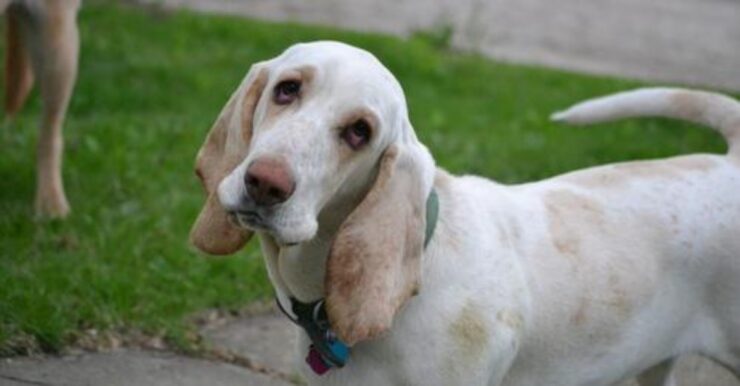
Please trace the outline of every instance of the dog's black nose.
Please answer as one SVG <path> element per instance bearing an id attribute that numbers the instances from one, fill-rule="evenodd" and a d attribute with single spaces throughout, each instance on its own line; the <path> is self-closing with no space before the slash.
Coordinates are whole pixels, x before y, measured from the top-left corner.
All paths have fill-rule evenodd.
<path id="1" fill-rule="evenodd" d="M 286 201 L 292 194 L 295 188 L 295 182 L 289 169 L 285 163 L 279 159 L 265 157 L 253 161 L 248 168 L 245 175 L 245 185 L 248 194 L 258 206 L 272 206 Z"/>

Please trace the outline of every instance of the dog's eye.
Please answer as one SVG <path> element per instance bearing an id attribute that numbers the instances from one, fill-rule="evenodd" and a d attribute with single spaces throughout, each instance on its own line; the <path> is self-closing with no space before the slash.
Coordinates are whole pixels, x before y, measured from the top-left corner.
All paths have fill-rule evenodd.
<path id="1" fill-rule="evenodd" d="M 297 81 L 293 80 L 287 80 L 279 83 L 275 86 L 274 93 L 274 102 L 280 105 L 284 105 L 288 104 L 292 102 L 298 97 L 301 87 L 301 83 Z"/>
<path id="2" fill-rule="evenodd" d="M 371 134 L 371 129 L 369 124 L 364 119 L 360 119 L 343 129 L 341 136 L 344 141 L 354 150 L 358 150 L 369 141 Z"/>

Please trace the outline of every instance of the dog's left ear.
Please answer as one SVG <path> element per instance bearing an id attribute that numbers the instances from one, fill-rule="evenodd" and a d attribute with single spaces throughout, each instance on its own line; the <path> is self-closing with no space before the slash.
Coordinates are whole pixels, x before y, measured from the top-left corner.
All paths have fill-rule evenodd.
<path id="1" fill-rule="evenodd" d="M 409 298 L 416 294 L 420 285 L 421 261 L 424 245 L 426 221 L 426 201 L 431 189 L 435 172 L 434 163 L 428 151 L 413 138 L 412 144 L 392 144 L 382 155 L 376 180 L 364 199 L 342 224 L 334 242 L 327 262 L 326 281 L 326 309 L 333 330 L 342 341 L 349 345 L 379 336 L 390 328 L 395 314 Z"/>
<path id="2" fill-rule="evenodd" d="M 231 173 L 247 155 L 252 135 L 253 116 L 255 109 L 267 81 L 267 65 L 265 61 L 253 65 L 239 87 L 233 94 L 219 115 L 198 154 L 196 162 L 196 172 L 204 187 L 207 195 L 206 202 L 191 230 L 190 237 L 191 243 L 205 253 L 220 255 L 233 253 L 242 248 L 252 235 L 252 232 L 240 228 L 231 223 L 217 196 L 217 187 L 224 177 Z"/>

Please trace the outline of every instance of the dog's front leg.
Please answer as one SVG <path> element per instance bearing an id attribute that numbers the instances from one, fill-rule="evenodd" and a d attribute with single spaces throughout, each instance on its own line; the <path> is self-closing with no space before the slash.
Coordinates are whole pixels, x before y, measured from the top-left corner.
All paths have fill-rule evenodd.
<path id="1" fill-rule="evenodd" d="M 38 19 L 26 26 L 31 38 L 25 40 L 33 46 L 30 50 L 34 72 L 39 83 L 43 105 L 43 114 L 37 152 L 37 175 L 36 210 L 39 215 L 49 217 L 64 217 L 70 210 L 64 191 L 62 179 L 62 161 L 63 147 L 62 126 L 76 77 L 79 46 L 79 36 L 76 22 L 77 6 L 76 2 L 49 2 L 47 7 L 37 15 L 30 16 Z"/>

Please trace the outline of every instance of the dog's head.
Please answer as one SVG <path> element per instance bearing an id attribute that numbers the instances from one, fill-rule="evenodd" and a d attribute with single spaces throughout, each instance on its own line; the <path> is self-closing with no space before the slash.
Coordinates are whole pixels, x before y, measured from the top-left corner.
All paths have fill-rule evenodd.
<path id="1" fill-rule="evenodd" d="M 345 342 L 350 343 L 373 337 L 389 328 L 394 313 L 418 288 L 425 226 L 425 201 L 431 189 L 435 167 L 429 152 L 417 139 L 409 121 L 403 91 L 391 73 L 373 56 L 367 52 L 341 43 L 318 42 L 295 45 L 274 59 L 254 65 L 220 114 L 198 155 L 196 169 L 209 197 L 192 230 L 191 240 L 200 250 L 215 254 L 228 254 L 240 249 L 256 229 L 270 235 L 281 246 L 311 241 L 317 235 L 320 219 L 331 218 L 333 211 L 346 214 L 337 225 L 326 269 L 327 310 L 334 329 Z"/>

